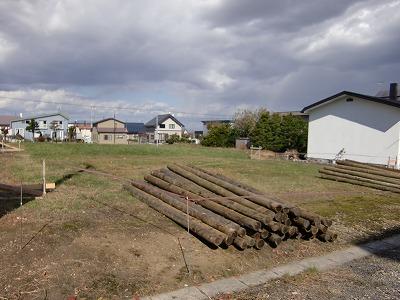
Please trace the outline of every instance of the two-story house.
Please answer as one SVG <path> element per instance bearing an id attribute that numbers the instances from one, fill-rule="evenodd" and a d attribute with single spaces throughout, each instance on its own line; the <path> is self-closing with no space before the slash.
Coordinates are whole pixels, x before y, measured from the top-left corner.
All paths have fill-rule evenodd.
<path id="1" fill-rule="evenodd" d="M 180 138 L 184 129 L 184 125 L 171 114 L 162 114 L 164 115 L 159 115 L 146 123 L 145 125 L 147 134 L 148 134 L 150 144 L 157 141 L 157 132 L 158 134 L 158 141 L 161 143 L 165 142 L 169 136 L 174 135 L 178 135 Z"/>
<path id="2" fill-rule="evenodd" d="M 128 144 L 128 138 L 127 131 L 125 123 L 121 121 L 114 118 L 107 118 L 93 123 L 92 134 L 92 139 L 93 143 L 106 144 Z"/>
<path id="3" fill-rule="evenodd" d="M 21 137 L 27 140 L 32 140 L 41 136 L 47 139 L 59 140 L 62 141 L 67 138 L 68 122 L 69 119 L 67 115 L 59 112 L 57 113 L 53 113 L 38 115 L 34 115 L 15 119 L 11 121 L 11 125 L 12 135 Z M 38 126 L 33 137 L 32 131 L 25 129 L 30 125 L 31 120 L 37 121 Z"/>

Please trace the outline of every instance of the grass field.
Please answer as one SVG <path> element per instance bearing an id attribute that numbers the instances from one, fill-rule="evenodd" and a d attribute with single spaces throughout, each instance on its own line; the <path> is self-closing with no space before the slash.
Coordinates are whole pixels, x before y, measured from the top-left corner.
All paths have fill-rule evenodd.
<path id="1" fill-rule="evenodd" d="M 339 248 L 376 232 L 382 232 L 398 225 L 400 210 L 400 196 L 389 193 L 351 185 L 322 180 L 318 176 L 319 165 L 307 163 L 272 160 L 250 160 L 245 152 L 232 149 L 216 149 L 190 145 L 163 145 L 158 148 L 152 145 L 24 144 L 24 152 L 0 155 L 2 182 L 17 183 L 39 183 L 41 176 L 41 160 L 46 159 L 48 181 L 58 182 L 57 189 L 42 199 L 31 201 L 0 218 L 0 250 L 1 254 L 0 285 L 0 297 L 30 299 L 43 298 L 47 294 L 50 300 L 76 294 L 83 298 L 130 298 L 134 295 L 152 294 L 223 277 L 247 272 Z M 175 224 L 129 195 L 123 190 L 119 181 L 84 173 L 76 173 L 77 169 L 89 164 L 97 169 L 125 178 L 141 178 L 151 170 L 164 167 L 173 162 L 190 163 L 219 172 L 242 181 L 266 192 L 333 219 L 339 238 L 336 243 L 326 244 L 316 241 L 304 241 L 292 240 L 275 249 L 265 247 L 261 250 L 211 249 Z M 185 258 L 191 271 L 188 275 L 176 237 L 181 237 Z M 36 237 L 23 249 L 19 248 L 34 236 Z"/>

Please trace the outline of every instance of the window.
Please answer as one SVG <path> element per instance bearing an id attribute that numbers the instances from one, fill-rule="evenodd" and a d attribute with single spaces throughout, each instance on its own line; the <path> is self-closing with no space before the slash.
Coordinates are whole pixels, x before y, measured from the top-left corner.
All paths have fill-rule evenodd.
<path id="1" fill-rule="evenodd" d="M 169 124 L 169 129 L 175 129 L 175 124 Z"/>
<path id="2" fill-rule="evenodd" d="M 165 128 L 165 124 L 161 124 L 160 123 L 159 128 Z"/>
<path id="3" fill-rule="evenodd" d="M 105 141 L 109 140 L 109 135 L 104 135 L 104 139 Z"/>
<path id="4" fill-rule="evenodd" d="M 122 135 L 117 135 L 117 139 L 123 139 L 125 137 Z"/>
<path id="5" fill-rule="evenodd" d="M 347 97 L 346 102 L 353 102 L 353 98 L 348 98 Z"/>
<path id="6" fill-rule="evenodd" d="M 28 124 L 31 122 L 28 120 L 26 120 L 25 123 Z"/>
<path id="7" fill-rule="evenodd" d="M 59 121 L 59 124 L 62 125 L 64 123 L 61 121 Z"/>
<path id="8" fill-rule="evenodd" d="M 43 120 L 43 124 L 47 124 L 47 121 L 45 120 Z"/>

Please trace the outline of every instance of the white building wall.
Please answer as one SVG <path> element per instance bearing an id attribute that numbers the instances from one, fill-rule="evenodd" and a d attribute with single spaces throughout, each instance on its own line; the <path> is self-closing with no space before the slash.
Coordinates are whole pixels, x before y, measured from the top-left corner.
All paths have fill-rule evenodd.
<path id="1" fill-rule="evenodd" d="M 400 155 L 399 150 L 400 126 L 400 108 L 395 107 L 344 95 L 339 99 L 308 111 L 309 115 L 308 148 L 308 152 L 307 156 L 311 158 L 334 159 L 337 153 L 344 148 L 345 152 L 344 158 L 368 163 L 387 164 L 389 156 L 393 158 Z M 353 102 L 347 102 L 346 98 L 352 98 Z"/>

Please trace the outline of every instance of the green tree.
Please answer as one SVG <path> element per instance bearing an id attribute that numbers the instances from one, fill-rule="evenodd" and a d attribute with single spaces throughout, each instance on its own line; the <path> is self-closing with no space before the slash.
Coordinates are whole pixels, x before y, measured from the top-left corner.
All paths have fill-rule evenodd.
<path id="1" fill-rule="evenodd" d="M 76 140 L 76 126 L 72 126 L 68 128 L 68 138 L 70 142 L 74 140 Z"/>
<path id="2" fill-rule="evenodd" d="M 208 127 L 208 133 L 200 143 L 205 146 L 222 147 L 232 147 L 235 145 L 235 141 L 238 136 L 238 131 L 229 124 L 210 124 Z"/>
<path id="3" fill-rule="evenodd" d="M 34 143 L 34 137 L 35 131 L 36 133 L 39 129 L 39 126 L 37 122 L 33 119 L 32 118 L 29 122 L 27 128 L 26 126 L 26 130 L 31 132 L 32 134 L 32 140 Z"/>
<path id="4" fill-rule="evenodd" d="M 251 141 L 254 146 L 260 146 L 266 149 L 278 152 L 283 152 L 289 149 L 295 149 L 302 153 L 306 150 L 307 142 L 307 122 L 301 118 L 291 115 L 281 116 L 278 114 L 271 114 L 265 111 L 261 116 L 254 129 L 251 136 Z"/>
<path id="5" fill-rule="evenodd" d="M 1 131 L 3 136 L 3 140 L 5 143 L 7 135 L 9 132 L 8 128 L 2 128 Z"/>

